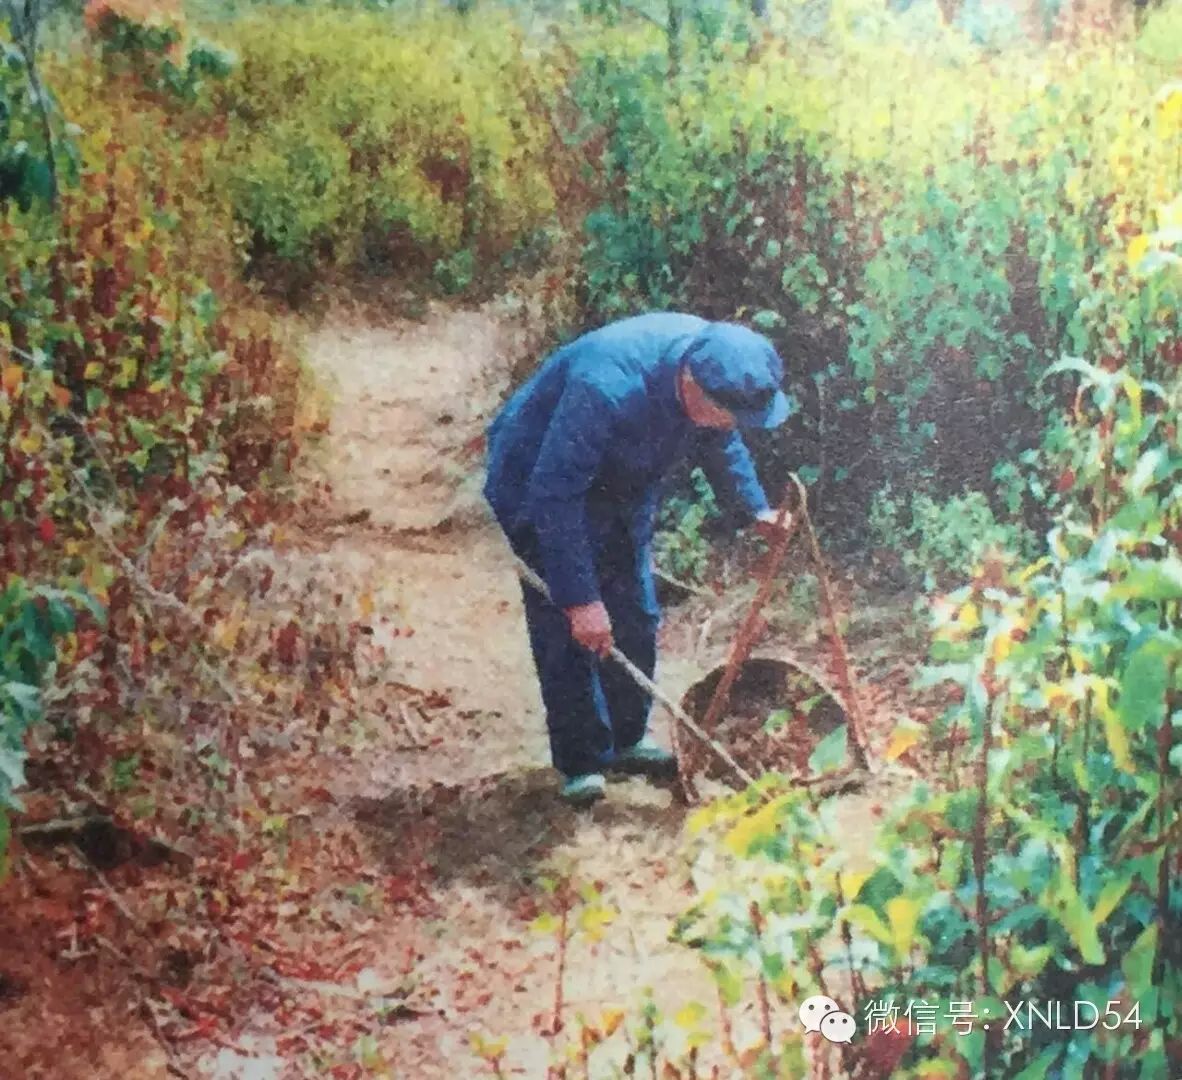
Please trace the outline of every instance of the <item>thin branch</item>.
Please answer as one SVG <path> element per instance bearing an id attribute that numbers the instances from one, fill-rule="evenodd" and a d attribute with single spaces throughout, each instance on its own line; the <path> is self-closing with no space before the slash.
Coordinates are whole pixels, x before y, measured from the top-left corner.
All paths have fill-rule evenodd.
<path id="1" fill-rule="evenodd" d="M 769 1055 L 773 1054 L 773 1038 L 770 1001 L 767 983 L 763 968 L 764 955 L 763 948 L 763 931 L 765 926 L 762 912 L 757 901 L 751 901 L 749 908 L 751 923 L 757 946 L 759 961 L 756 990 L 760 1014 L 760 1024 L 765 1046 Z"/>
<path id="2" fill-rule="evenodd" d="M 656 579 L 664 582 L 676 588 L 714 603 L 718 600 L 717 595 L 707 589 L 681 579 L 658 569 L 654 569 L 653 575 Z"/>
<path id="3" fill-rule="evenodd" d="M 8 342 L 0 340 L 0 347 L 13 354 L 35 365 L 41 362 L 39 358 L 32 354 Z"/>
<path id="4" fill-rule="evenodd" d="M 990 950 L 990 915 L 985 883 L 988 857 L 987 847 L 988 841 L 989 801 L 988 795 L 989 761 L 993 736 L 993 720 L 998 698 L 987 700 L 982 721 L 983 729 L 981 747 L 976 770 L 977 803 L 972 836 L 972 864 L 976 888 L 975 903 L 975 919 L 977 926 L 977 946 L 981 967 L 979 986 L 983 994 L 988 990 Z M 992 1043 L 986 1038 L 984 1049 L 984 1071 L 986 1078 L 992 1074 Z"/>
<path id="5" fill-rule="evenodd" d="M 848 651 L 838 624 L 831 586 L 816 531 L 808 511 L 807 490 L 794 472 L 790 477 L 797 490 L 800 504 L 800 514 L 804 521 L 814 560 L 822 603 L 828 622 L 834 661 L 843 691 L 843 700 L 846 707 L 847 748 L 850 759 L 856 768 L 863 771 L 868 770 L 868 757 L 862 740 L 865 727 L 860 703 L 855 687 Z"/>
<path id="6" fill-rule="evenodd" d="M 88 522 L 93 532 L 108 550 L 131 585 L 158 608 L 176 615 L 205 640 L 207 636 L 203 619 L 175 595 L 161 591 L 149 580 L 144 572 L 124 553 L 102 520 L 102 508 L 88 486 L 75 469 L 67 468 L 67 477 L 77 493 L 86 505 Z M 237 707 L 242 703 L 237 689 L 224 674 L 203 657 L 198 656 L 198 663 L 214 681 L 230 703 Z M 101 451 L 83 424 L 79 426 L 91 447 L 102 462 Z M 41 428 L 43 434 L 50 434 Z"/>
<path id="7" fill-rule="evenodd" d="M 156 1013 L 156 1008 L 163 1008 L 177 1015 L 170 1007 L 152 994 L 145 993 L 141 988 L 138 998 L 141 1013 L 151 1028 L 165 1056 L 169 1073 L 181 1080 L 193 1080 L 193 1076 L 180 1064 L 180 1060 Z M 154 991 L 159 984 L 159 980 L 106 938 L 96 934 L 93 939 L 97 945 L 123 963 L 142 982 Z"/>
<path id="8" fill-rule="evenodd" d="M 410 749 L 423 749 L 428 745 L 428 741 L 418 723 L 411 718 L 411 711 L 402 700 L 397 700 L 395 704 L 396 709 L 404 731 L 410 736 Z M 422 717 L 422 713 L 417 705 L 412 707 Z"/>
<path id="9" fill-rule="evenodd" d="M 46 833 L 76 833 L 88 827 L 99 826 L 106 826 L 112 823 L 110 818 L 104 815 L 91 815 L 69 818 L 62 818 L 26 824 L 19 827 L 14 831 L 19 837 L 34 836 Z"/>
<path id="10" fill-rule="evenodd" d="M 142 933 L 147 933 L 144 923 L 132 912 L 123 899 L 115 890 L 102 872 L 85 854 L 77 844 L 72 844 L 71 852 L 81 865 L 83 869 L 88 870 L 98 881 L 110 901 L 123 916 L 131 926 Z"/>

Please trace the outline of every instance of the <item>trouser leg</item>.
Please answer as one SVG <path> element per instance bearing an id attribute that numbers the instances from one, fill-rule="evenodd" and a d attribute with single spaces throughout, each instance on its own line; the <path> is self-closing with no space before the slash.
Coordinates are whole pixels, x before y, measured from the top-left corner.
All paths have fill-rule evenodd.
<path id="1" fill-rule="evenodd" d="M 594 655 L 574 642 L 565 614 L 527 584 L 523 584 L 523 596 L 528 632 L 545 711 L 553 765 L 566 777 L 601 771 L 612 757 L 613 736 L 600 679 L 599 665 Z M 519 538 L 512 544 L 519 556 L 536 569 L 537 565 L 528 538 Z"/>
<path id="2" fill-rule="evenodd" d="M 614 750 L 634 745 L 644 736 L 652 700 L 617 663 L 609 659 L 602 662 L 572 639 L 566 615 L 527 584 L 522 585 L 529 637 L 545 709 L 553 765 L 567 777 L 601 770 L 610 762 Z M 649 545 L 636 543 L 630 533 L 615 522 L 596 522 L 597 567 L 602 597 L 612 623 L 615 643 L 650 679 L 654 673 L 659 612 L 651 570 Z M 514 551 L 533 569 L 540 570 L 534 539 L 528 534 L 509 537 Z"/>
<path id="3" fill-rule="evenodd" d="M 618 648 L 651 680 L 655 671 L 657 634 L 659 614 L 650 566 L 650 552 L 646 544 L 636 548 L 630 539 L 620 541 L 603 568 L 601 580 L 604 601 L 612 623 L 614 640 Z M 600 681 L 612 730 L 614 749 L 619 750 L 636 744 L 645 735 L 652 699 L 619 664 L 609 660 L 600 668 Z"/>

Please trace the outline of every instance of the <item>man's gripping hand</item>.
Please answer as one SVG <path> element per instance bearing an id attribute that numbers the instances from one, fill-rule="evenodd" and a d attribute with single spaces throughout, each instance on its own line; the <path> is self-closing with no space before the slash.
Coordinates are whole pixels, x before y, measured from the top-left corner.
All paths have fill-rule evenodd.
<path id="1" fill-rule="evenodd" d="M 772 543 L 778 538 L 791 529 L 793 524 L 793 516 L 791 512 L 785 512 L 781 524 L 779 510 L 769 509 L 761 512 L 754 523 L 753 527 L 756 533 L 767 542 Z"/>
<path id="2" fill-rule="evenodd" d="M 577 643 L 601 657 L 607 657 L 613 645 L 611 622 L 604 604 L 598 601 L 564 609 L 569 622 L 572 636 Z"/>

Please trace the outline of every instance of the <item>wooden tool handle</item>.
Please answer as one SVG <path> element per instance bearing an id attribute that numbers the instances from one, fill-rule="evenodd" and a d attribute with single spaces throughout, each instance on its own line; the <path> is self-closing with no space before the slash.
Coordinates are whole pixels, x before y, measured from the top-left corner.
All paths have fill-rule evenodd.
<path id="1" fill-rule="evenodd" d="M 756 779 L 740 766 L 729 752 L 707 734 L 705 730 L 686 713 L 684 709 L 667 695 L 617 647 L 613 646 L 610 652 L 610 658 L 621 667 L 632 680 L 668 711 L 675 721 L 704 743 L 736 776 L 745 785 L 753 785 Z M 517 557 L 516 568 L 521 579 L 552 603 L 552 599 L 545 582 L 536 572 Z M 679 777 L 682 776 L 681 756 L 677 753 Z M 683 787 L 683 791 L 688 797 L 688 789 Z"/>
<path id="2" fill-rule="evenodd" d="M 777 575 L 797 525 L 798 518 L 793 515 L 790 523 L 785 528 L 785 516 L 789 514 L 788 495 L 794 489 L 787 487 L 775 521 L 780 531 L 773 541 L 759 579 L 758 588 L 732 646 L 723 675 L 712 697 L 701 725 L 707 732 L 713 731 L 725 711 L 733 685 L 758 636 L 760 615 L 773 589 Z"/>

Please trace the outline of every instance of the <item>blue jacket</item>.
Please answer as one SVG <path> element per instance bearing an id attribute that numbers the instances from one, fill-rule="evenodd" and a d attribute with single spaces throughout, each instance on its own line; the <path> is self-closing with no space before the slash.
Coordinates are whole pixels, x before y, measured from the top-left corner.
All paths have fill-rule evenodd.
<path id="1" fill-rule="evenodd" d="M 725 496 L 728 485 L 753 518 L 769 506 L 746 447 L 737 432 L 696 427 L 686 415 L 677 397 L 676 380 L 681 358 L 697 334 L 708 325 L 704 319 L 684 314 L 658 313 L 629 318 L 588 333 L 549 356 L 507 402 L 488 429 L 488 468 L 485 495 L 510 539 L 531 527 L 539 544 L 544 574 L 556 605 L 564 608 L 599 600 L 593 535 L 604 518 L 623 524 L 638 551 L 651 541 L 662 476 L 696 442 L 709 479 Z"/>

